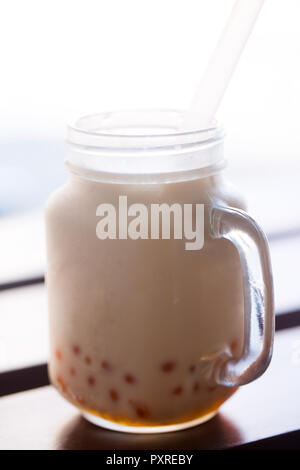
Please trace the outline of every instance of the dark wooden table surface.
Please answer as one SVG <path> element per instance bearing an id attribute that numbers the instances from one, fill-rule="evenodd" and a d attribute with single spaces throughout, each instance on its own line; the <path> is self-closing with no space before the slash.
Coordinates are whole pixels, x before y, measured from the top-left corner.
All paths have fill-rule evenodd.
<path id="1" fill-rule="evenodd" d="M 300 422 L 300 326 L 276 333 L 274 356 L 268 371 L 258 380 L 240 389 L 222 408 L 218 415 L 207 423 L 191 429 L 174 433 L 154 435 L 139 435 L 118 433 L 98 428 L 85 421 L 74 407 L 63 400 L 51 386 L 7 396 L 0 399 L 0 449 L 101 449 L 112 450 L 135 449 L 182 449 L 218 449 L 229 448 L 245 445 L 259 447 L 263 439 L 264 447 L 272 446 L 274 436 L 285 436 L 290 432 L 289 447 L 300 447 L 300 436 L 299 432 Z"/>

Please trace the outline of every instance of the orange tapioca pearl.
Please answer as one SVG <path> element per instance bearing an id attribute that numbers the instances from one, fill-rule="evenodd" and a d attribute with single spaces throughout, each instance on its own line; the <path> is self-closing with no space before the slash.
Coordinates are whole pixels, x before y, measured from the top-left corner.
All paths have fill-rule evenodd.
<path id="1" fill-rule="evenodd" d="M 70 374 L 71 376 L 75 376 L 76 374 L 76 369 L 73 367 L 71 367 L 70 370 Z"/>
<path id="2" fill-rule="evenodd" d="M 111 371 L 113 367 L 112 368 L 112 364 L 109 361 L 105 360 L 104 359 L 101 363 L 101 368 L 107 371 Z"/>
<path id="3" fill-rule="evenodd" d="M 194 373 L 196 369 L 196 368 L 195 364 L 191 364 L 189 368 L 190 373 Z"/>
<path id="4" fill-rule="evenodd" d="M 81 349 L 79 345 L 73 345 L 72 350 L 74 354 L 79 355 L 81 353 Z"/>
<path id="5" fill-rule="evenodd" d="M 233 353 L 237 348 L 238 344 L 238 341 L 237 340 L 233 340 L 230 345 L 230 348 Z"/>
<path id="6" fill-rule="evenodd" d="M 128 373 L 124 375 L 124 379 L 127 383 L 132 384 L 136 382 L 136 380 L 135 376 L 134 376 L 131 374 Z"/>
<path id="7" fill-rule="evenodd" d="M 59 374 L 56 378 L 56 380 L 59 385 L 62 392 L 65 393 L 67 392 L 67 388 L 65 383 L 61 376 Z"/>
<path id="8" fill-rule="evenodd" d="M 200 386 L 198 382 L 195 382 L 193 385 L 193 391 L 196 392 L 200 389 Z"/>
<path id="9" fill-rule="evenodd" d="M 114 389 L 110 389 L 109 392 L 110 397 L 112 401 L 118 401 L 119 399 L 119 393 Z"/>
<path id="10" fill-rule="evenodd" d="M 96 382 L 95 378 L 93 376 L 89 376 L 87 379 L 87 381 L 90 386 L 94 386 Z"/>
<path id="11" fill-rule="evenodd" d="M 137 406 L 136 409 L 136 413 L 138 417 L 142 418 L 146 418 L 150 415 L 149 411 L 146 406 Z"/>
<path id="12" fill-rule="evenodd" d="M 176 366 L 176 362 L 174 361 L 167 361 L 161 365 L 161 369 L 164 373 L 168 373 L 173 371 L 174 370 Z"/>
<path id="13" fill-rule="evenodd" d="M 62 358 L 62 354 L 60 349 L 56 349 L 55 351 L 55 355 L 58 360 L 61 360 Z"/>
<path id="14" fill-rule="evenodd" d="M 89 365 L 90 365 L 92 361 L 90 356 L 85 356 L 85 358 L 84 359 L 86 364 Z"/>
<path id="15" fill-rule="evenodd" d="M 80 395 L 79 395 L 75 397 L 76 401 L 81 405 L 84 405 L 86 403 L 84 398 Z"/>
<path id="16" fill-rule="evenodd" d="M 172 390 L 172 394 L 177 396 L 182 394 L 183 392 L 183 388 L 182 386 L 178 386 L 176 387 Z"/>
<path id="17" fill-rule="evenodd" d="M 134 400 L 129 400 L 129 402 L 134 409 L 136 413 L 136 415 L 140 418 L 146 418 L 150 416 L 150 412 L 148 408 L 145 404 L 138 402 Z"/>

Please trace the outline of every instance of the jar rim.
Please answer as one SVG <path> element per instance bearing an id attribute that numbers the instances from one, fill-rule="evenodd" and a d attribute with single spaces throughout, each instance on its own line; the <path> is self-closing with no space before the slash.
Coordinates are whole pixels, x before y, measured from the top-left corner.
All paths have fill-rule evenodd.
<path id="1" fill-rule="evenodd" d="M 207 129 L 185 131 L 181 130 L 184 112 L 176 110 L 159 110 L 149 110 L 115 111 L 107 113 L 91 114 L 81 117 L 68 127 L 68 137 L 67 142 L 68 152 L 66 162 L 67 166 L 72 172 L 89 179 L 124 182 L 141 182 L 178 181 L 187 178 L 200 177 L 217 172 L 224 167 L 223 142 L 223 129 L 214 123 Z"/>
<path id="2" fill-rule="evenodd" d="M 68 137 L 67 142 L 72 145 L 77 145 L 96 148 L 143 149 L 147 150 L 157 148 L 164 148 L 177 145 L 189 145 L 194 144 L 201 145 L 205 145 L 214 141 L 223 140 L 224 136 L 223 128 L 215 120 L 209 127 L 190 130 L 183 130 L 180 128 L 183 120 L 184 112 L 180 110 L 172 109 L 138 109 L 134 110 L 126 110 L 87 114 L 71 121 L 68 125 Z"/>

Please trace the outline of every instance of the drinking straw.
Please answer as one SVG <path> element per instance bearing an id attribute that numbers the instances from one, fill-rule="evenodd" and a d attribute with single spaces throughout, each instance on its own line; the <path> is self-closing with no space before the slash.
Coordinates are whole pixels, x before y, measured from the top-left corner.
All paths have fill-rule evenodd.
<path id="1" fill-rule="evenodd" d="M 184 117 L 182 125 L 182 130 L 194 130 L 208 127 L 214 118 L 216 112 L 223 97 L 230 80 L 260 12 L 265 0 L 237 0 L 233 8 L 228 21 L 223 31 L 206 70 L 200 83 L 191 105 Z"/>

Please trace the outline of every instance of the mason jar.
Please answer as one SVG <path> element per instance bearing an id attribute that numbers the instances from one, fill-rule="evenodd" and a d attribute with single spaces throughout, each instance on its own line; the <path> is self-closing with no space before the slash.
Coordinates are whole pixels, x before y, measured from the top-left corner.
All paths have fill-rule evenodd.
<path id="1" fill-rule="evenodd" d="M 68 127 L 66 166 L 69 174 L 67 182 L 50 197 L 46 210 L 47 256 L 47 280 L 50 320 L 50 340 L 51 354 L 49 368 L 51 382 L 67 400 L 75 405 L 89 421 L 106 428 L 126 432 L 145 433 L 173 431 L 203 423 L 215 415 L 220 407 L 239 387 L 259 377 L 268 366 L 272 352 L 274 320 L 272 277 L 268 246 L 265 235 L 255 221 L 246 213 L 243 199 L 223 176 L 224 163 L 224 133 L 217 123 L 206 129 L 189 132 L 180 132 L 183 115 L 180 111 L 134 111 L 106 113 L 82 117 Z"/>

